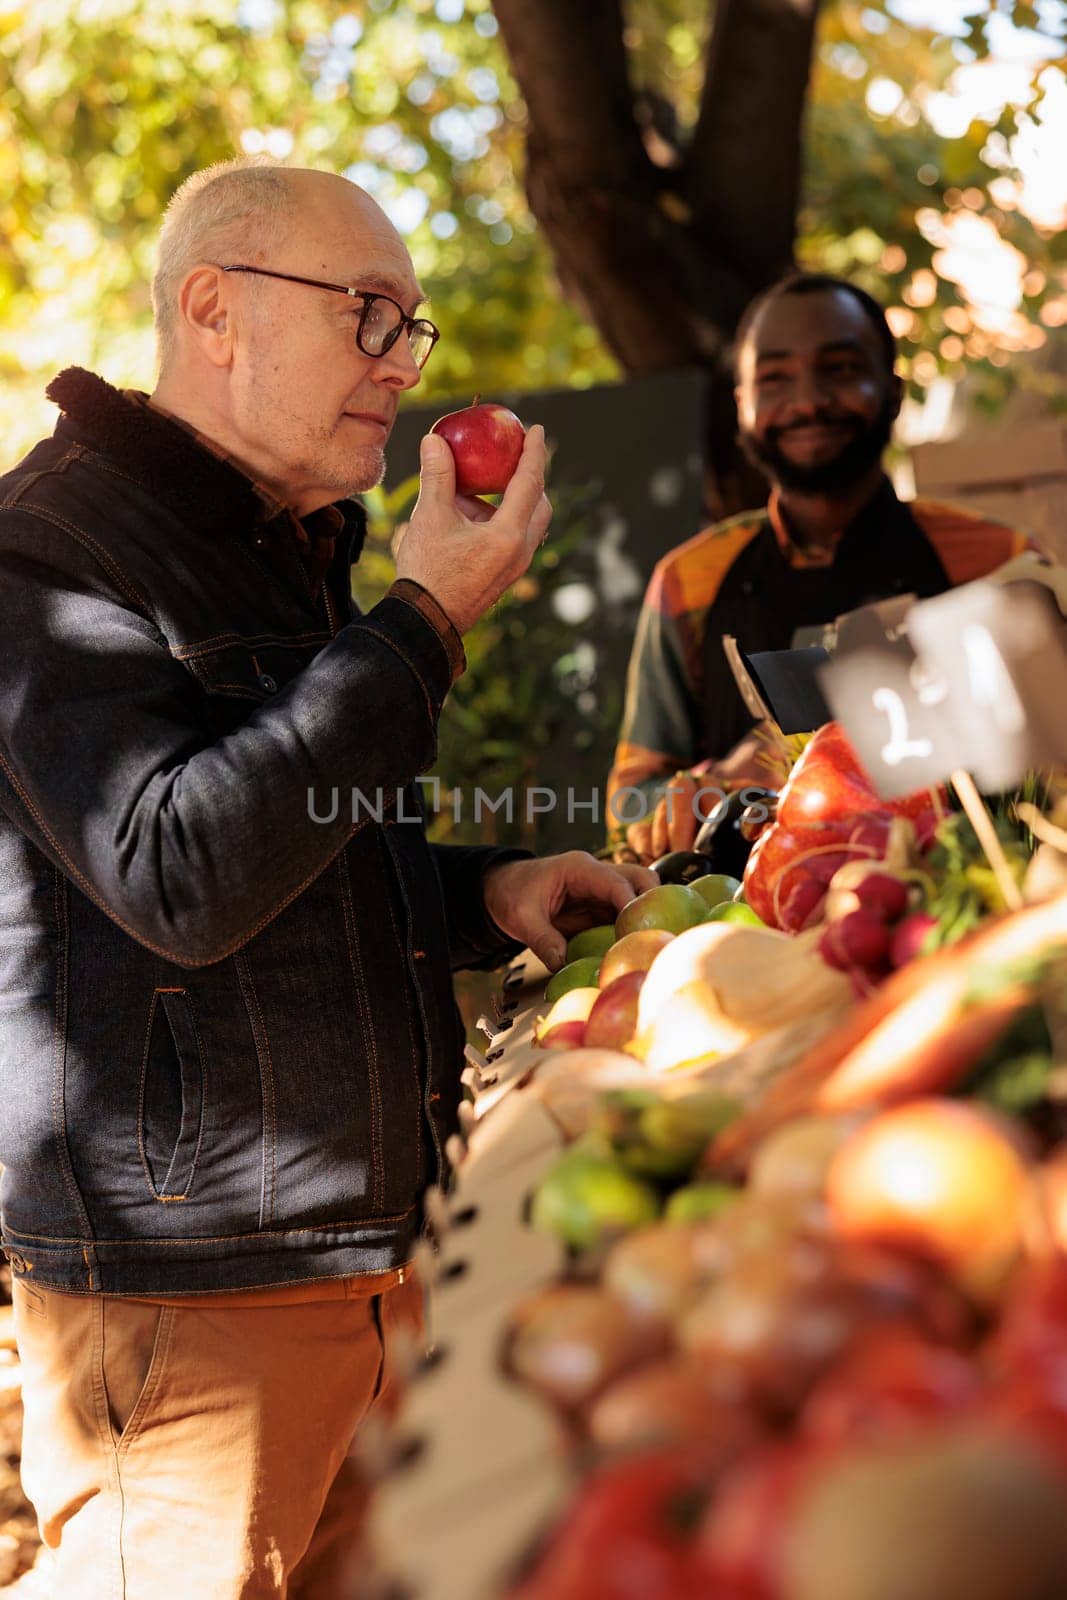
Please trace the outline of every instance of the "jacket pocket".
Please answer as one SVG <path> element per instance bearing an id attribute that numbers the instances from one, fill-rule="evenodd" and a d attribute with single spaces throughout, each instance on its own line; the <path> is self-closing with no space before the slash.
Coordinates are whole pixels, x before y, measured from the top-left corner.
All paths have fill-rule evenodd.
<path id="1" fill-rule="evenodd" d="M 208 695 L 239 700 L 255 705 L 264 703 L 292 680 L 329 640 L 329 635 L 301 635 L 289 640 L 265 637 L 246 640 L 231 639 L 217 643 L 176 647 L 174 652 Z"/>
<path id="2" fill-rule="evenodd" d="M 204 1102 L 204 1064 L 200 1038 L 186 989 L 155 989 L 151 1003 L 141 1075 L 138 1114 L 138 1139 L 142 1161 L 152 1194 L 162 1202 L 189 1199 L 201 1144 Z"/>

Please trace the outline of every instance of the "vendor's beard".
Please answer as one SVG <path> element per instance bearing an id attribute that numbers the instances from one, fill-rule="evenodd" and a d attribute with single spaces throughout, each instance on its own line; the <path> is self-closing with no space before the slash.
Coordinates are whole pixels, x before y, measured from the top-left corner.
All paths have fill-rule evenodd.
<path id="1" fill-rule="evenodd" d="M 739 431 L 739 442 L 748 460 L 777 486 L 800 493 L 831 494 L 847 491 L 860 481 L 879 460 L 890 442 L 895 415 L 891 397 L 887 397 L 882 409 L 867 426 L 857 422 L 855 434 L 831 460 L 810 467 L 797 464 L 782 453 L 777 442 L 787 429 L 770 429 L 763 439 L 743 430 Z M 815 422 L 839 423 L 841 417 L 825 415 L 812 418 Z"/>

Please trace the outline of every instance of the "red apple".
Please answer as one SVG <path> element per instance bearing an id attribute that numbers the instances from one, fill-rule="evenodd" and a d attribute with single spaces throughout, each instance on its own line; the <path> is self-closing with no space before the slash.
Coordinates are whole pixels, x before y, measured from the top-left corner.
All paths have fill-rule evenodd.
<path id="1" fill-rule="evenodd" d="M 586 1026 L 584 1022 L 572 1020 L 558 1024 L 547 1030 L 536 1040 L 542 1048 L 555 1051 L 582 1048 L 585 1044 Z"/>
<path id="2" fill-rule="evenodd" d="M 515 471 L 523 449 L 524 431 L 522 422 L 511 410 L 497 403 L 479 404 L 480 397 L 476 395 L 470 406 L 439 418 L 430 431 L 446 439 L 455 459 L 457 494 L 472 495 L 503 492 Z"/>
<path id="3" fill-rule="evenodd" d="M 594 1047 L 624 1050 L 634 1037 L 637 1027 L 638 997 L 646 976 L 644 972 L 631 971 L 616 979 L 601 991 L 589 1014 L 586 1025 L 584 1042 L 587 1047 Z"/>

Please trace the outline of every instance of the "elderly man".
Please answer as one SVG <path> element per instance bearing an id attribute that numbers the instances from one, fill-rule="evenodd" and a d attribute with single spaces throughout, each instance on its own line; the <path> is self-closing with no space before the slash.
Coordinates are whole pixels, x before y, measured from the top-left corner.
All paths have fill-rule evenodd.
<path id="1" fill-rule="evenodd" d="M 881 465 L 903 397 L 893 336 L 878 302 L 848 280 L 799 272 L 779 281 L 751 303 L 738 330 L 735 349 L 740 443 L 773 484 L 768 505 L 708 528 L 664 556 L 652 576 L 643 604 L 631 661 L 623 723 L 608 789 L 620 821 L 638 810 L 623 789 L 639 789 L 652 816 L 630 822 L 627 844 L 641 860 L 656 859 L 668 846 L 690 844 L 700 823 L 678 793 L 677 810 L 662 793 L 672 774 L 699 764 L 708 794 L 774 779 L 773 752 L 747 712 L 722 649 L 722 636 L 730 633 L 748 653 L 789 648 L 797 631 L 814 628 L 873 600 L 911 592 L 923 599 L 988 573 L 1027 547 L 1024 534 L 973 513 L 932 502 L 901 503 Z"/>
<path id="2" fill-rule="evenodd" d="M 347 496 L 378 483 L 399 396 L 415 385 L 436 339 L 403 241 L 367 194 L 335 175 L 234 163 L 196 175 L 176 195 L 164 223 L 153 293 L 162 369 L 151 399 L 71 369 L 50 386 L 61 413 L 56 431 L 0 482 L 0 885 L 0 1085 L 4 1247 L 12 1266 L 25 1404 L 24 1471 L 63 1600 L 217 1599 L 335 1592 L 318 1558 L 337 1517 L 336 1479 L 356 1428 L 388 1380 L 391 1333 L 420 1311 L 409 1265 L 425 1185 L 444 1176 L 443 1147 L 455 1120 L 461 1045 L 449 966 L 492 965 L 526 943 L 557 966 L 569 931 L 614 913 L 653 878 L 575 853 L 538 862 L 511 851 L 430 847 L 418 817 L 417 777 L 434 762 L 440 705 L 465 664 L 461 636 L 524 570 L 548 526 L 542 430 L 533 427 L 500 508 L 455 495 L 452 454 L 439 438 L 423 440 L 421 488 L 387 596 L 365 616 L 353 609 L 348 574 L 365 532 L 362 510 Z"/>

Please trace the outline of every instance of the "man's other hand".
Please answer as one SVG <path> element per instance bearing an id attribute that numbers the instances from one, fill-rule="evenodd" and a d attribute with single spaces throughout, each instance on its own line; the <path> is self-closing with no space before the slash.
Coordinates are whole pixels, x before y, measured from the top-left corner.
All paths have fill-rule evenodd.
<path id="1" fill-rule="evenodd" d="M 520 461 L 497 508 L 476 497 L 456 495 L 454 458 L 446 441 L 433 433 L 425 436 L 420 446 L 421 492 L 396 553 L 397 577 L 417 581 L 438 601 L 459 633 L 464 634 L 527 569 L 548 528 L 553 510 L 544 492 L 546 453 L 544 429 L 535 423 L 527 432 Z"/>
<path id="2" fill-rule="evenodd" d="M 644 867 L 600 861 L 585 851 L 571 851 L 534 860 L 509 861 L 488 868 L 484 880 L 485 905 L 491 917 L 504 933 L 528 946 L 551 971 L 564 963 L 567 939 L 585 928 L 614 921 L 621 910 L 638 894 L 657 886 L 659 879 Z"/>

